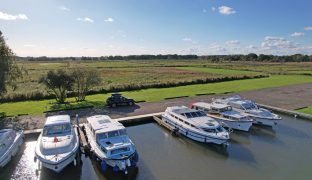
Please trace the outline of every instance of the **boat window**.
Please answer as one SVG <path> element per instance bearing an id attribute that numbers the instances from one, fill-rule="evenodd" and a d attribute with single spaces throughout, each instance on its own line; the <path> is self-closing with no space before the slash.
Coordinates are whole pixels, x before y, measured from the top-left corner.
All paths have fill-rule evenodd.
<path id="1" fill-rule="evenodd" d="M 130 148 L 128 147 L 122 147 L 124 148 L 120 148 L 112 150 L 111 151 L 112 156 L 113 155 L 118 154 L 125 152 L 130 151 Z"/>
<path id="2" fill-rule="evenodd" d="M 96 135 L 96 139 L 97 141 L 108 138 L 108 137 L 107 133 L 100 133 Z"/>
<path id="3" fill-rule="evenodd" d="M 245 103 L 241 105 L 247 110 L 252 109 L 257 109 L 257 107 L 254 103 L 250 102 L 251 103 Z"/>
<path id="4" fill-rule="evenodd" d="M 238 109 L 243 109 L 241 105 L 232 103 L 231 106 Z"/>
<path id="5" fill-rule="evenodd" d="M 190 125 L 190 123 L 185 121 L 184 123 L 187 125 Z"/>
<path id="6" fill-rule="evenodd" d="M 219 132 L 223 132 L 225 130 L 220 126 L 215 129 Z"/>
<path id="7" fill-rule="evenodd" d="M 65 134 L 69 134 L 71 131 L 71 126 L 68 122 L 67 124 L 61 124 L 45 126 L 43 132 L 43 136 L 58 135 Z"/>
<path id="8" fill-rule="evenodd" d="M 197 113 L 195 112 L 191 112 L 191 114 L 193 118 L 198 117 Z"/>
<path id="9" fill-rule="evenodd" d="M 203 128 L 204 131 L 211 133 L 217 133 L 217 131 L 215 129 Z"/>
<path id="10" fill-rule="evenodd" d="M 188 118 L 192 118 L 192 117 L 191 113 L 184 113 L 183 115 L 187 117 Z"/>
<path id="11" fill-rule="evenodd" d="M 119 130 L 119 132 L 120 136 L 125 135 L 126 135 L 126 129 L 121 129 L 123 130 Z"/>
<path id="12" fill-rule="evenodd" d="M 112 132 L 108 132 L 108 136 L 109 138 L 119 136 L 119 135 L 118 131 L 110 131 Z"/>

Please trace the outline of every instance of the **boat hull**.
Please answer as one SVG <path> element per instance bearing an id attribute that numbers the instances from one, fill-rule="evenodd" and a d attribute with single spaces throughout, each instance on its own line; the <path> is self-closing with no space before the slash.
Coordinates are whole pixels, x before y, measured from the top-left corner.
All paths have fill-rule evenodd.
<path id="1" fill-rule="evenodd" d="M 102 159 L 99 154 L 95 154 L 95 160 L 102 164 L 103 160 L 107 166 L 109 166 L 115 170 L 113 171 L 122 171 L 126 172 L 128 168 L 132 167 L 136 167 L 137 160 L 136 160 L 133 158 L 134 154 L 129 157 L 129 158 L 117 160 L 113 159 Z"/>
<path id="2" fill-rule="evenodd" d="M 1 155 L 0 162 L 0 166 L 1 168 L 8 164 L 10 162 L 11 158 L 15 156 L 16 155 L 18 151 L 20 146 L 21 146 L 23 142 L 24 136 L 23 132 L 21 131 L 16 133 L 16 137 L 13 143 L 3 155 L 2 157 Z"/>
<path id="3" fill-rule="evenodd" d="M 279 119 L 268 118 L 264 118 L 251 116 L 249 117 L 252 118 L 254 120 L 253 124 L 266 126 L 270 126 L 273 127 L 271 126 L 277 125 L 277 123 L 281 120 Z"/>
<path id="4" fill-rule="evenodd" d="M 40 159 L 37 157 L 40 162 L 40 164 L 44 167 L 53 171 L 57 173 L 61 172 L 62 170 L 75 160 L 76 157 L 78 152 L 74 152 L 76 153 L 73 153 L 66 158 L 66 159 L 61 161 L 61 162 L 54 163 L 50 161 L 44 159 Z"/>
<path id="5" fill-rule="evenodd" d="M 218 121 L 222 123 L 224 123 L 232 129 L 242 131 L 246 131 L 246 132 L 250 130 L 250 129 L 253 124 L 253 122 L 251 121 L 230 121 L 218 119 L 215 119 Z"/>
<path id="6" fill-rule="evenodd" d="M 42 167 L 49 169 L 57 173 L 61 172 L 64 168 L 74 161 L 79 155 L 79 150 L 80 144 L 77 130 L 78 129 L 74 128 L 75 144 L 72 150 L 68 152 L 61 154 L 59 154 L 43 155 L 40 149 L 40 146 L 42 135 L 40 135 L 37 141 L 35 155 L 37 160 L 39 161 L 38 168 L 39 169 Z M 58 158 L 60 160 L 53 161 L 54 158 Z"/>
<path id="7" fill-rule="evenodd" d="M 172 127 L 172 129 L 176 129 L 178 133 L 188 138 L 198 142 L 205 143 L 212 143 L 220 145 L 223 144 L 227 145 L 227 139 L 216 138 L 202 135 L 191 130 L 185 128 L 181 126 L 177 125 L 171 120 L 168 118 L 164 116 L 162 116 L 161 120 L 165 123 Z"/>

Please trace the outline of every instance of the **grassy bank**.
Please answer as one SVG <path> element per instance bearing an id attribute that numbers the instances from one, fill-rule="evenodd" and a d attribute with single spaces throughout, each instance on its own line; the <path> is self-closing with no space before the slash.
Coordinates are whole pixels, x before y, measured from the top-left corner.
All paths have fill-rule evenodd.
<path id="1" fill-rule="evenodd" d="M 157 89 L 155 88 L 135 91 L 127 92 L 121 92 L 127 96 L 133 98 L 137 101 L 141 101 L 143 100 L 149 102 L 164 100 L 166 98 L 181 96 L 194 96 L 198 94 L 214 93 L 219 94 L 226 92 L 238 92 L 252 90 L 275 87 L 290 85 L 294 84 L 311 83 L 312 81 L 312 76 L 292 75 L 275 75 L 268 78 L 254 79 L 243 80 L 239 80 L 227 82 L 213 83 L 194 85 L 183 86 L 170 88 L 165 88 Z M 82 103 L 73 103 L 69 105 L 64 105 L 57 107 L 53 106 L 54 100 L 30 101 L 7 103 L 0 104 L 0 112 L 4 112 L 8 115 L 28 114 L 33 115 L 41 115 L 44 111 L 49 110 L 54 110 L 59 109 L 80 107 L 89 106 L 103 106 L 105 100 L 110 94 L 98 94 L 96 95 L 91 95 L 86 98 L 87 101 Z M 68 101 L 75 101 L 71 97 Z"/>
<path id="2" fill-rule="evenodd" d="M 309 107 L 297 110 L 298 111 L 303 113 L 310 114 L 312 115 L 312 106 L 309 106 Z"/>

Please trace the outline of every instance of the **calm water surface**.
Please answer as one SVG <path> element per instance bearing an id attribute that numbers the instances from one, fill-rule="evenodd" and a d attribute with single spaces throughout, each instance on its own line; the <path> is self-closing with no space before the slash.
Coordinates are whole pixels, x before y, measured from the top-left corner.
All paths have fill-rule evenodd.
<path id="1" fill-rule="evenodd" d="M 103 175 L 94 161 L 83 157 L 83 165 L 79 168 L 73 166 L 69 166 L 58 175 L 48 170 L 43 170 L 37 174 L 35 172 L 35 164 L 33 161 L 36 137 L 31 137 L 27 138 L 22 151 L 8 166 L 0 170 L 0 179 L 80 179 L 168 179 L 178 179 L 176 180 L 190 179 L 195 180 L 208 179 L 266 180 L 270 179 L 279 180 L 295 179 L 304 180 L 312 180 L 312 122 L 296 119 L 289 117 L 283 116 L 283 121 L 273 128 L 253 127 L 249 133 L 241 132 L 232 133 L 229 147 L 225 149 L 219 146 L 202 144 L 194 142 L 185 138 L 174 137 L 166 130 L 154 123 L 128 127 L 128 133 L 136 145 L 140 158 L 138 165 L 138 169 L 131 169 L 130 174 L 126 176 L 122 174 L 114 174 L 111 170 Z"/>

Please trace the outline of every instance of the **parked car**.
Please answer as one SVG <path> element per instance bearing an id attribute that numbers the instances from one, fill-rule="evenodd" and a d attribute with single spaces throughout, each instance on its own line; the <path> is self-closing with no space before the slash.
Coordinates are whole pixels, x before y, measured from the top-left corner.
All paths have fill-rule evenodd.
<path id="1" fill-rule="evenodd" d="M 133 99 L 125 97 L 118 93 L 116 93 L 112 94 L 109 98 L 107 98 L 106 102 L 109 107 L 113 107 L 127 105 L 131 106 L 135 104 L 135 101 Z"/>

